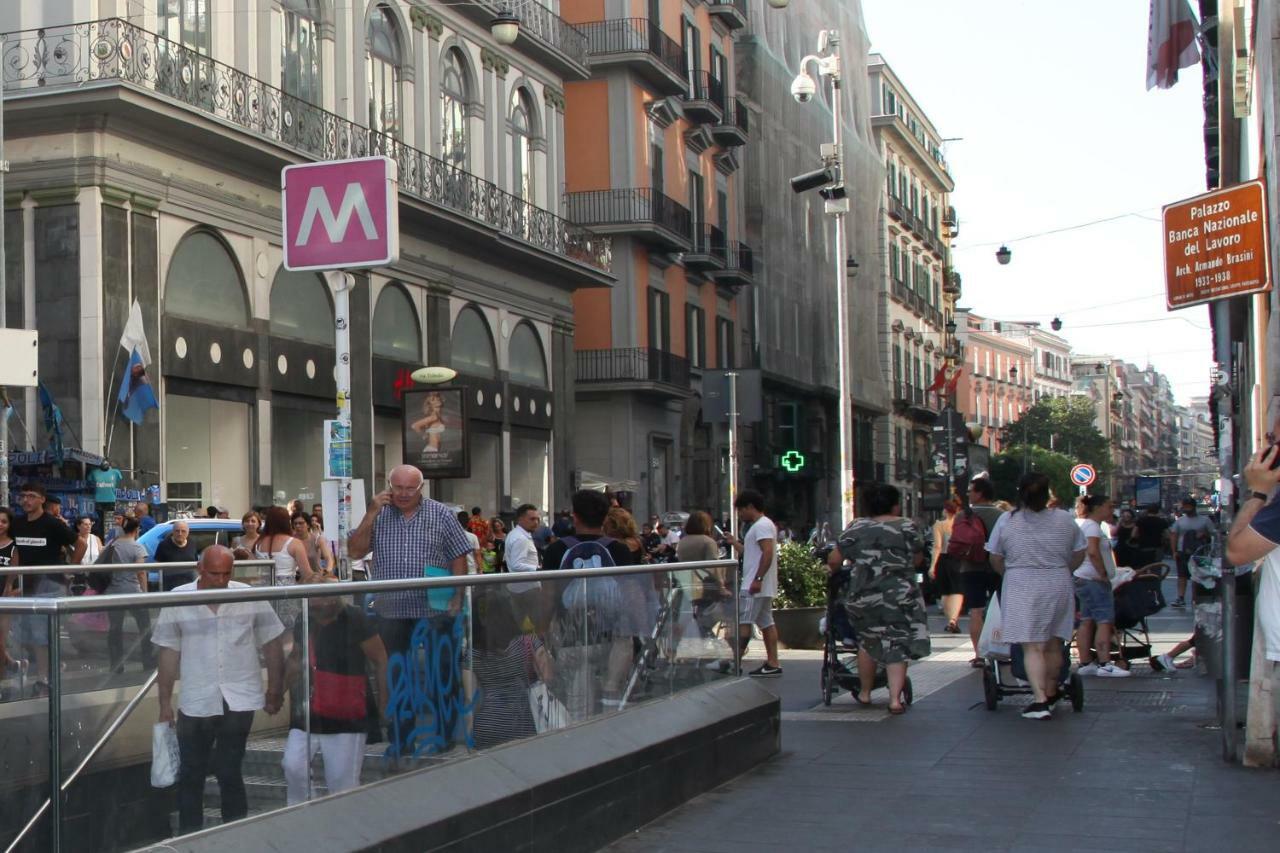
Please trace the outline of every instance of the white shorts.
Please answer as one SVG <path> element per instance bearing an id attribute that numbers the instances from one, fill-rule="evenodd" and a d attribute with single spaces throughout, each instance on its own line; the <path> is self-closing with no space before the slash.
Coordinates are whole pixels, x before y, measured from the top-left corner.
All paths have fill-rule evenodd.
<path id="1" fill-rule="evenodd" d="M 754 624 L 762 630 L 774 625 L 774 620 L 772 614 L 772 597 L 753 596 L 748 594 L 739 593 L 739 625 Z"/>

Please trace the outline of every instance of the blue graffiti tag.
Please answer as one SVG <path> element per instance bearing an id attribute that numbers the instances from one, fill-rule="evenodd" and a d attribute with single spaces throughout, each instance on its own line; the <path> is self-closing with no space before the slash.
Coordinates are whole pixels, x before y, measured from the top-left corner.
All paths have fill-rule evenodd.
<path id="1" fill-rule="evenodd" d="M 463 741 L 468 748 L 474 748 L 473 735 L 462 719 L 476 708 L 478 693 L 468 702 L 464 694 L 461 659 L 464 637 L 464 619 L 460 612 L 453 617 L 451 626 L 443 616 L 419 619 L 415 624 L 408 650 L 389 654 L 387 670 L 389 693 L 385 715 L 388 725 L 389 744 L 386 753 L 388 758 L 427 756 L 447 751 L 460 728 Z"/>

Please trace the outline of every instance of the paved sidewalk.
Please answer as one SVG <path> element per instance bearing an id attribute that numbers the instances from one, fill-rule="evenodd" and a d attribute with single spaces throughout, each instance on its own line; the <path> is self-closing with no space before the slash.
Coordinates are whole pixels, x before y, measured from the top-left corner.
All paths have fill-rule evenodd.
<path id="1" fill-rule="evenodd" d="M 831 708 L 822 707 L 818 690 L 820 657 L 817 652 L 783 651 L 784 677 L 763 682 L 779 693 L 783 705 L 782 752 L 774 761 L 699 798 L 608 848 L 615 853 L 784 851 L 790 853 L 946 850 L 1021 851 L 1280 851 L 1280 774 L 1226 765 L 1221 758 L 1221 734 L 1214 726 L 1213 682 L 1186 669 L 1167 675 L 1139 665 L 1131 679 L 1086 679 L 1086 709 L 1078 715 L 1062 705 L 1049 723 L 1021 719 L 1018 699 L 1005 699 L 994 714 L 982 706 L 981 674 L 969 668 L 967 637 L 936 633 L 933 658 L 912 668 L 917 702 L 904 717 L 888 717 L 885 690 L 872 697 L 879 707 L 860 709 L 841 696 Z M 1167 609 L 1152 620 L 1153 642 L 1160 651 L 1191 634 L 1191 612 Z"/>

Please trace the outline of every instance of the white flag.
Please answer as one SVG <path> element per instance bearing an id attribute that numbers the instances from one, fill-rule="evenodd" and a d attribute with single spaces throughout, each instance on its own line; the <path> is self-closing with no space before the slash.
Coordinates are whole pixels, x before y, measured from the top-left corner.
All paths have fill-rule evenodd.
<path id="1" fill-rule="evenodd" d="M 1187 0 L 1151 0 L 1146 86 L 1148 90 L 1157 87 L 1164 89 L 1170 88 L 1177 82 L 1179 69 L 1189 67 L 1199 62 L 1200 57 L 1196 42 L 1198 27 Z"/>
<path id="2" fill-rule="evenodd" d="M 132 304 L 129 316 L 120 340 L 120 345 L 131 355 L 135 349 L 138 351 L 144 366 L 149 366 L 152 361 L 147 340 L 139 302 L 135 299 Z"/>

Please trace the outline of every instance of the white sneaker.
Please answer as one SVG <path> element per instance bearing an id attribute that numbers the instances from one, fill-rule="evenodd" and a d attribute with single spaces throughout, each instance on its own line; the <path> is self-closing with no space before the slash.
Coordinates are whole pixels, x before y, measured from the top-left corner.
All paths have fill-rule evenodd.
<path id="1" fill-rule="evenodd" d="M 1172 672 L 1175 668 L 1175 663 L 1171 657 L 1167 654 L 1162 654 L 1156 657 L 1158 661 L 1164 669 L 1166 671 Z"/>
<path id="2" fill-rule="evenodd" d="M 1093 662 L 1077 667 L 1077 674 L 1081 676 L 1091 676 L 1099 674 L 1099 666 L 1094 662 Z"/>
<path id="3" fill-rule="evenodd" d="M 1109 662 L 1107 664 L 1097 667 L 1096 675 L 1100 677 L 1121 678 L 1126 678 L 1131 676 L 1131 672 L 1127 670 L 1120 668 Z"/>

